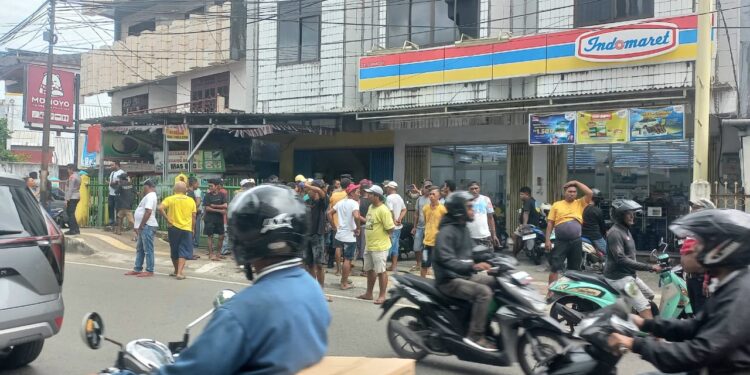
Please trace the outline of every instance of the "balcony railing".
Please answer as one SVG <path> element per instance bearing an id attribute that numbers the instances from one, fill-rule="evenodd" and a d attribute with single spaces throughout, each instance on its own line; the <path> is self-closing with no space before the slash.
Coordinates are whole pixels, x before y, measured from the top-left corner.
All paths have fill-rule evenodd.
<path id="1" fill-rule="evenodd" d="M 219 97 L 202 99 L 184 103 L 161 107 L 132 111 L 127 112 L 125 115 L 147 114 L 162 113 L 227 113 L 232 112 L 226 106 L 228 98 L 221 96 L 217 96 Z"/>

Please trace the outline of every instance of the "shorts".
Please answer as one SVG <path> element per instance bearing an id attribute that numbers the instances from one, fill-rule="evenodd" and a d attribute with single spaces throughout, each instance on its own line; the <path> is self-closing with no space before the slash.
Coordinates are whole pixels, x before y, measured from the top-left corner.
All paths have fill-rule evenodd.
<path id="1" fill-rule="evenodd" d="M 193 243 L 192 232 L 173 227 L 168 227 L 168 236 L 170 248 L 171 258 L 173 261 L 179 258 L 192 259 L 193 255 Z"/>
<path id="2" fill-rule="evenodd" d="M 325 264 L 324 235 L 314 234 L 310 236 L 310 240 L 305 250 L 304 255 L 305 264 L 309 266 L 316 265 Z"/>
<path id="3" fill-rule="evenodd" d="M 356 254 L 357 248 L 357 243 L 355 242 L 341 242 L 343 250 L 343 254 L 342 255 L 345 260 L 349 260 L 349 261 L 353 260 Z"/>
<path id="4" fill-rule="evenodd" d="M 128 218 L 132 217 L 132 211 L 129 209 L 117 209 L 116 217 L 119 219 L 125 218 L 128 217 Z"/>
<path id="5" fill-rule="evenodd" d="M 432 257 L 433 253 L 434 247 L 425 245 L 423 250 L 422 252 L 422 256 L 421 267 L 424 268 L 430 268 L 432 264 L 431 255 Z"/>
<path id="6" fill-rule="evenodd" d="M 400 238 L 401 230 L 403 229 L 394 229 L 391 236 L 391 247 L 389 253 L 391 257 L 400 255 L 399 254 L 400 244 Z"/>
<path id="7" fill-rule="evenodd" d="M 333 240 L 333 247 L 337 249 L 343 249 L 344 247 L 344 243 L 334 237 Z"/>
<path id="8" fill-rule="evenodd" d="M 413 248 L 414 252 L 418 252 L 422 251 L 425 246 L 423 243 L 425 229 L 423 228 L 417 228 L 415 232 L 414 239 L 414 243 Z"/>
<path id="9" fill-rule="evenodd" d="M 388 251 L 366 251 L 364 257 L 364 271 L 373 271 L 377 274 L 386 272 L 386 263 L 388 255 Z"/>
<path id="10" fill-rule="evenodd" d="M 653 290 L 638 277 L 627 276 L 619 280 L 605 279 L 610 286 L 619 291 L 623 291 L 629 283 L 633 283 L 637 286 L 636 290 L 631 291 L 634 296 L 626 298 L 637 312 L 641 312 L 651 308 L 651 304 L 650 301 L 655 297 Z M 626 294 L 620 293 L 626 295 Z"/>
<path id="11" fill-rule="evenodd" d="M 554 239 L 554 246 L 549 256 L 549 260 L 551 272 L 563 272 L 565 269 L 565 263 L 567 259 L 567 269 L 574 271 L 581 271 L 582 255 L 582 242 L 580 238 L 572 240 L 566 240 Z"/>
<path id="12" fill-rule="evenodd" d="M 225 233 L 225 228 L 223 223 L 218 222 L 204 221 L 204 234 L 210 237 L 216 235 L 223 236 Z"/>

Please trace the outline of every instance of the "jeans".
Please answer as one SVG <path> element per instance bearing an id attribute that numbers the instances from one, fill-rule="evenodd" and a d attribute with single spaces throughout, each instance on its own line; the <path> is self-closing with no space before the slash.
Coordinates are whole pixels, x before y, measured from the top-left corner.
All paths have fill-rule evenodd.
<path id="1" fill-rule="evenodd" d="M 606 254 L 607 252 L 607 243 L 605 238 L 601 238 L 601 239 L 594 240 L 590 240 L 592 244 L 596 249 L 600 250 Z"/>
<path id="2" fill-rule="evenodd" d="M 146 261 L 146 272 L 154 272 L 154 236 L 157 228 L 145 224 L 137 239 L 136 250 L 136 258 L 134 267 L 134 271 L 141 272 L 143 268 L 144 256 Z"/>
<path id="3" fill-rule="evenodd" d="M 200 236 L 202 232 L 201 229 L 201 217 L 201 213 L 197 213 L 196 216 L 195 227 L 193 233 L 193 243 L 195 247 L 198 247 L 200 242 Z"/>
<path id="4" fill-rule="evenodd" d="M 425 228 L 423 226 L 422 228 L 418 227 L 417 228 L 415 232 L 413 248 L 414 252 L 418 252 L 423 250 L 426 246 L 423 244 Z"/>
<path id="5" fill-rule="evenodd" d="M 66 211 L 70 233 L 81 233 L 76 219 L 75 213 L 77 206 L 79 202 L 79 199 L 70 199 L 67 204 Z"/>
<path id="6" fill-rule="evenodd" d="M 401 230 L 403 229 L 394 229 L 391 236 L 391 248 L 389 252 L 389 256 L 399 256 L 400 240 L 399 242 L 400 238 Z"/>
<path id="7" fill-rule="evenodd" d="M 495 278 L 485 274 L 475 274 L 469 280 L 456 278 L 438 286 L 438 289 L 443 293 L 448 296 L 472 302 L 472 306 L 471 319 L 469 327 L 469 335 L 472 337 L 483 337 L 485 333 L 489 306 L 491 302 L 493 294 L 492 288 L 497 284 Z"/>
<path id="8" fill-rule="evenodd" d="M 116 217 L 115 218 L 115 214 L 116 196 L 112 195 L 108 195 L 108 208 L 109 226 L 114 226 Z"/>

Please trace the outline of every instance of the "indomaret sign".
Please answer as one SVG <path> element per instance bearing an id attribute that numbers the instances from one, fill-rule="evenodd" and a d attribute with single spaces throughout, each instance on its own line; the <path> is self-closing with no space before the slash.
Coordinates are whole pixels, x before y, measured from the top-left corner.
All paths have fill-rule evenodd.
<path id="1" fill-rule="evenodd" d="M 52 74 L 52 88 L 46 87 L 47 76 L 46 67 L 38 65 L 28 65 L 26 75 L 25 106 L 25 122 L 40 124 L 44 122 L 45 101 L 46 89 L 51 90 L 51 109 L 50 124 L 66 126 L 72 126 L 74 118 L 75 94 L 75 74 L 68 71 L 53 69 Z"/>

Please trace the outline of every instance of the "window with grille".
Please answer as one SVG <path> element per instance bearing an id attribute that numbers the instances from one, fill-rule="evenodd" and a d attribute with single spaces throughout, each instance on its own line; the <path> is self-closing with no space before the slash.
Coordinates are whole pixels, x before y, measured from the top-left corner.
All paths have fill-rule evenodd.
<path id="1" fill-rule="evenodd" d="M 129 113 L 136 112 L 144 111 L 148 109 L 148 104 L 149 96 L 150 95 L 146 94 L 139 95 L 125 98 L 122 99 L 122 114 L 125 115 Z"/>
<path id="2" fill-rule="evenodd" d="M 639 19 L 650 18 L 654 16 L 654 0 L 575 0 L 574 17 L 574 23 L 575 27 L 581 27 Z"/>
<path id="3" fill-rule="evenodd" d="M 479 0 L 388 0 L 386 6 L 387 32 L 387 48 L 401 47 L 407 40 L 421 46 L 434 46 L 452 43 L 460 39 L 462 34 L 474 38 L 479 38 Z"/>
<path id="4" fill-rule="evenodd" d="M 278 14 L 277 29 L 277 60 L 279 64 L 291 64 L 316 61 L 320 60 L 321 14 L 321 0 L 298 0 L 296 1 L 283 1 L 278 3 L 277 10 Z"/>

